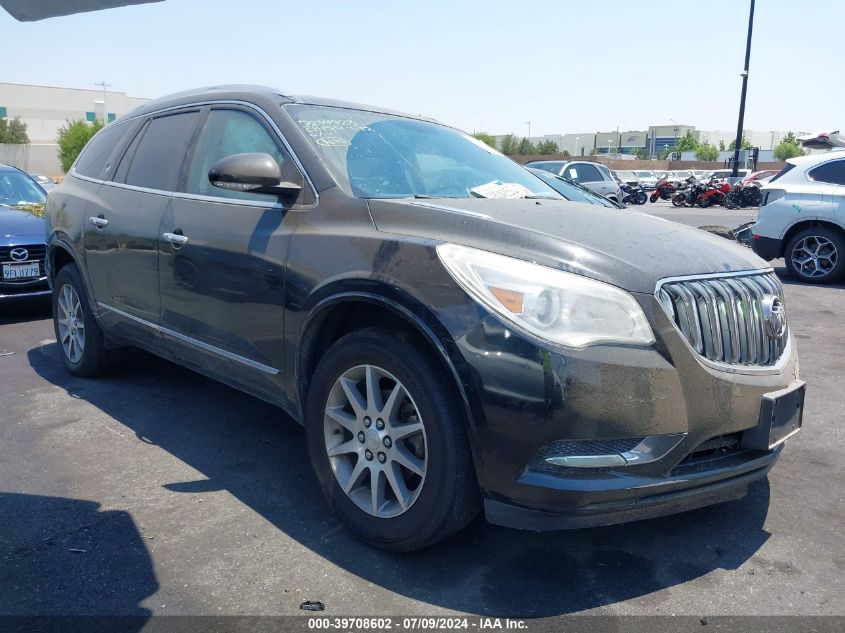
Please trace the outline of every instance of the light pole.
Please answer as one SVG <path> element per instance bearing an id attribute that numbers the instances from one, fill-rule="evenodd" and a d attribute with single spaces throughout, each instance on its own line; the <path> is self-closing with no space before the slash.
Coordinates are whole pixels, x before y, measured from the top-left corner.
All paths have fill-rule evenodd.
<path id="1" fill-rule="evenodd" d="M 528 128 L 528 139 L 530 142 L 531 134 L 531 122 L 527 120 L 526 124 Z"/>
<path id="2" fill-rule="evenodd" d="M 612 144 L 612 140 L 610 139 L 608 139 L 608 160 L 610 160 L 611 148 Z"/>
<path id="3" fill-rule="evenodd" d="M 575 140 L 575 156 L 579 156 L 581 155 L 580 150 L 580 146 L 579 148 L 581 138 L 579 135 Z"/>
<path id="4" fill-rule="evenodd" d="M 105 126 L 108 122 L 108 118 L 107 95 L 107 88 L 112 86 L 105 81 L 100 82 L 95 82 L 94 85 L 98 86 L 102 86 L 103 90 L 103 122 Z"/>
<path id="5" fill-rule="evenodd" d="M 616 147 L 615 156 L 618 160 L 618 155 L 621 145 L 621 140 L 620 125 L 617 124 L 616 130 L 617 140 Z M 625 126 L 626 121 L 622 121 L 621 125 Z"/>
<path id="6" fill-rule="evenodd" d="M 744 124 L 744 118 L 749 67 L 755 4 L 755 0 L 751 0 L 748 26 L 744 69 L 741 74 L 742 80 L 742 86 L 739 113 L 732 172 L 732 178 L 738 178 L 738 167 L 740 151 L 742 143 L 742 136 Z"/>
<path id="7" fill-rule="evenodd" d="M 673 148 L 673 152 L 674 154 L 677 150 L 677 138 L 679 129 L 678 128 L 677 123 L 674 119 L 670 119 L 675 127 L 673 129 L 674 133 Z"/>

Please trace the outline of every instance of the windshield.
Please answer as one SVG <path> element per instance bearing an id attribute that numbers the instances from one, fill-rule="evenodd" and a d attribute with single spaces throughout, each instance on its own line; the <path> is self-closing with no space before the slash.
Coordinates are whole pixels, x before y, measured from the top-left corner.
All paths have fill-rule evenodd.
<path id="1" fill-rule="evenodd" d="M 9 206 L 13 206 L 44 203 L 46 199 L 46 194 L 29 176 L 17 171 L 2 171 L 0 174 L 0 205 Z"/>
<path id="2" fill-rule="evenodd" d="M 599 205 L 611 208 L 618 208 L 611 201 L 604 197 L 597 194 L 586 188 L 563 177 L 538 169 L 528 169 L 533 173 L 569 201 L 586 203 Z"/>
<path id="3" fill-rule="evenodd" d="M 482 142 L 452 128 L 429 122 L 367 111 L 344 108 L 295 104 L 283 106 L 320 156 L 340 186 L 358 198 L 466 198 L 473 197 L 518 198 L 533 197 L 560 198 L 557 193 L 525 169 Z"/>
<path id="4" fill-rule="evenodd" d="M 637 171 L 636 173 L 638 177 L 655 177 L 655 173 L 648 171 Z"/>

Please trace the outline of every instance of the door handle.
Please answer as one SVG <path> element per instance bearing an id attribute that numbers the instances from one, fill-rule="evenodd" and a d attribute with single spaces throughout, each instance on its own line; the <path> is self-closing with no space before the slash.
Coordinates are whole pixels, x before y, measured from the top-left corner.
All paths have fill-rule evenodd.
<path id="1" fill-rule="evenodd" d="M 109 221 L 103 217 L 90 217 L 89 222 L 98 228 L 103 228 L 108 225 Z"/>
<path id="2" fill-rule="evenodd" d="M 164 240 L 176 245 L 180 246 L 186 244 L 188 241 L 188 237 L 180 234 L 172 233 L 164 233 L 162 236 Z"/>

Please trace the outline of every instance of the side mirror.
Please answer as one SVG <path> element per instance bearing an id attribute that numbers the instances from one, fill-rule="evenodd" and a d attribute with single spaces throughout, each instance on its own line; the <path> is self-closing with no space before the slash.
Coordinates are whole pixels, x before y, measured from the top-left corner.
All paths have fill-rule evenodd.
<path id="1" fill-rule="evenodd" d="M 265 153 L 241 153 L 222 158 L 213 164 L 208 173 L 209 182 L 214 186 L 224 189 L 243 192 L 273 194 L 280 196 L 292 196 L 298 194 L 302 188 L 300 184 L 282 181 L 282 175 L 280 167 L 273 157 Z"/>

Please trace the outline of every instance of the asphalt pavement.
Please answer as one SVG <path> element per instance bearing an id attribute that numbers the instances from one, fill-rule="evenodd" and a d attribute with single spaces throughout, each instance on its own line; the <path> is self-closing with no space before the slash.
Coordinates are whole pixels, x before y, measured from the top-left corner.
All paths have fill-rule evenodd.
<path id="1" fill-rule="evenodd" d="M 845 614 L 845 468 L 845 427 L 843 407 L 845 285 L 817 287 L 794 283 L 775 262 L 784 279 L 791 328 L 798 339 L 802 377 L 808 384 L 804 429 L 789 444 L 768 479 L 754 484 L 747 499 L 674 516 L 612 527 L 538 534 L 493 527 L 480 520 L 447 543 L 406 556 L 379 552 L 360 543 L 328 514 L 309 466 L 302 429 L 274 407 L 145 353 L 134 354 L 120 373 L 93 381 L 74 377 L 61 369 L 47 306 L 0 307 L 0 614 L 301 614 L 300 605 L 307 600 L 323 602 L 326 615 L 432 614 L 455 613 L 533 618 L 578 613 L 614 615 Z M 696 226 L 741 224 L 749 211 L 676 210 L 659 203 L 641 210 Z"/>

